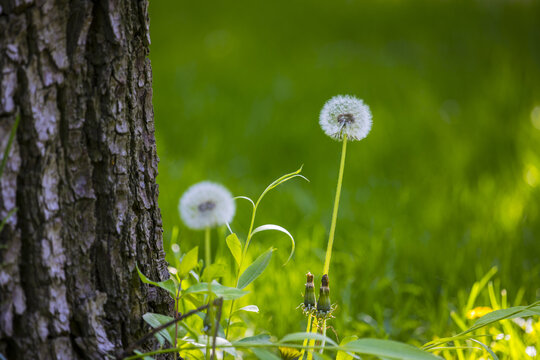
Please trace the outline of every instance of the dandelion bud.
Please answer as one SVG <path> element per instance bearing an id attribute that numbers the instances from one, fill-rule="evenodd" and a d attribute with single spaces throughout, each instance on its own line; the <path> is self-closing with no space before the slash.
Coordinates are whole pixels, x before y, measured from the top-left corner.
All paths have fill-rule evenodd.
<path id="1" fill-rule="evenodd" d="M 305 286 L 304 305 L 304 309 L 309 310 L 315 308 L 316 304 L 316 300 L 314 286 L 314 277 L 309 271 L 306 275 L 307 279 Z"/>
<path id="2" fill-rule="evenodd" d="M 317 312 L 323 316 L 329 313 L 331 310 L 330 291 L 329 286 L 328 275 L 324 274 L 321 280 L 320 295 L 317 304 Z"/>

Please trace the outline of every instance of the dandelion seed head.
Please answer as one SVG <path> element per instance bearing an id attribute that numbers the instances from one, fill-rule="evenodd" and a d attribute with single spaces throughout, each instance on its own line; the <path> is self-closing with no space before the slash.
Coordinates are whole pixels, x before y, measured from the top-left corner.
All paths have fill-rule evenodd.
<path id="1" fill-rule="evenodd" d="M 179 209 L 182 220 L 191 229 L 199 230 L 207 228 L 211 228 L 231 222 L 235 213 L 235 202 L 230 192 L 223 186 L 219 184 L 207 181 L 204 181 L 191 186 L 182 196 L 179 203 Z"/>
<path id="2" fill-rule="evenodd" d="M 365 104 L 362 100 L 350 95 L 339 95 L 333 97 L 325 103 L 321 111 L 319 119 L 320 126 L 327 135 L 337 140 L 342 140 L 345 134 L 349 140 L 360 140 L 365 138 L 370 132 L 372 124 L 372 115 L 369 106 Z"/>
<path id="3" fill-rule="evenodd" d="M 530 357 L 536 357 L 537 353 L 536 347 L 532 346 L 527 346 L 525 350 L 525 353 Z"/>

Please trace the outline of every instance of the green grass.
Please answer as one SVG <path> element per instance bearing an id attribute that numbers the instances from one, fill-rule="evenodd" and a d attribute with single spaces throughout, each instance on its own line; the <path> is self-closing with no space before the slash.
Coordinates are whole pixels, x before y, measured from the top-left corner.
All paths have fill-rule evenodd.
<path id="1" fill-rule="evenodd" d="M 260 206 L 257 225 L 268 223 L 281 224 L 293 234 L 298 248 L 292 261 L 283 268 L 290 246 L 287 237 L 262 233 L 249 248 L 253 258 L 272 245 L 279 248 L 269 268 L 250 289 L 249 302 L 258 305 L 262 313 L 250 316 L 260 329 L 272 329 L 277 336 L 305 329 L 305 319 L 295 307 L 300 304 L 307 270 L 315 274 L 318 287 L 322 270 L 339 164 L 340 144 L 325 136 L 318 125 L 318 114 L 325 101 L 337 94 L 353 94 L 364 99 L 373 111 L 373 129 L 365 141 L 349 143 L 330 279 L 333 300 L 339 306 L 331 323 L 341 338 L 348 335 L 389 337 L 418 344 L 458 330 L 448 314 L 460 304 L 459 294 L 468 293 L 471 285 L 494 265 L 499 267 L 498 279 L 512 299 L 524 287 L 523 304 L 539 299 L 540 253 L 540 131 L 531 120 L 531 111 L 540 104 L 540 2 L 530 1 L 275 1 L 265 2 L 244 1 L 226 2 L 153 1 L 150 5 L 155 118 L 160 162 L 160 202 L 166 239 L 174 225 L 180 225 L 180 240 L 184 250 L 203 243 L 203 233 L 190 231 L 181 225 L 176 205 L 181 194 L 190 184 L 207 179 L 221 182 L 235 194 L 256 197 L 273 179 L 304 164 L 303 174 L 312 182 L 291 181 L 267 196 Z M 245 237 L 249 227 L 249 203 L 240 201 L 233 229 Z M 220 237 L 212 236 L 217 257 L 229 257 L 223 230 Z"/>

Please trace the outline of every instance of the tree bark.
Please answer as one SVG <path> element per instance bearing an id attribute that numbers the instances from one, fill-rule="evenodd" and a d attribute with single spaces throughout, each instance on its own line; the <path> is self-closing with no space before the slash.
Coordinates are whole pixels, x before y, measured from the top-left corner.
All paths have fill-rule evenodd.
<path id="1" fill-rule="evenodd" d="M 157 202 L 158 188 L 156 182 L 158 160 L 154 135 L 150 63 L 148 59 L 149 37 L 148 0 L 0 0 L 0 146 L 3 151 L 16 117 L 20 115 L 20 122 L 4 173 L 0 181 L 0 220 L 12 209 L 18 208 L 0 235 L 0 354 L 9 359 L 101 359 L 132 342 L 144 333 L 143 314 L 149 310 L 165 312 L 169 307 L 165 295 L 142 285 L 137 274 L 135 264 L 152 279 L 165 279 L 167 272 L 163 258 L 161 217 Z"/>

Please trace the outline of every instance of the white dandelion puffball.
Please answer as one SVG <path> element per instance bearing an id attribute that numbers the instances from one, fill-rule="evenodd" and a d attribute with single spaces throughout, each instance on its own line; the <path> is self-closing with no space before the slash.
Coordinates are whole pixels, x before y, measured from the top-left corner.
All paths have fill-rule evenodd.
<path id="1" fill-rule="evenodd" d="M 372 115 L 368 105 L 364 104 L 362 100 L 350 95 L 339 95 L 333 97 L 325 103 L 321 111 L 319 121 L 321 127 L 327 135 L 337 140 L 342 140 L 345 134 L 349 140 L 360 140 L 365 138 L 370 132 L 372 125 Z"/>
<path id="2" fill-rule="evenodd" d="M 197 230 L 211 228 L 231 222 L 235 213 L 235 202 L 230 192 L 222 185 L 208 181 L 204 181 L 191 186 L 182 196 L 179 203 L 179 210 L 182 220 L 189 228 Z"/>

